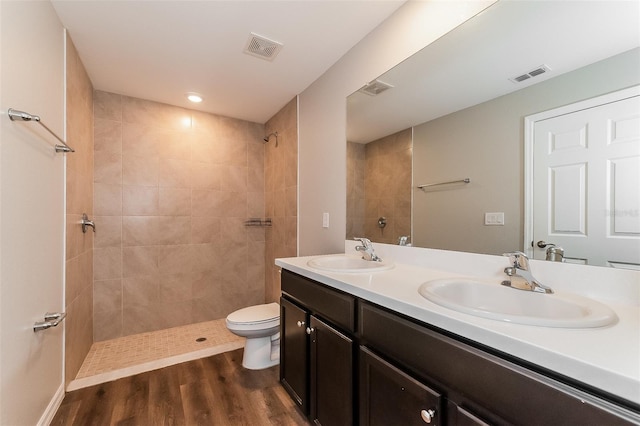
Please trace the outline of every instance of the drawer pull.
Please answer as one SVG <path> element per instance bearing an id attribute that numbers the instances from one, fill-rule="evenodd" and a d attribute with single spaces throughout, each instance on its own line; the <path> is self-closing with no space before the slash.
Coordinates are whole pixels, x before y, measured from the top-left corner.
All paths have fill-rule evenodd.
<path id="1" fill-rule="evenodd" d="M 316 330 L 312 327 L 308 327 L 306 328 L 306 332 L 309 336 L 310 335 Z"/>
<path id="2" fill-rule="evenodd" d="M 426 423 L 431 423 L 431 422 L 434 418 L 436 414 L 436 412 L 434 409 L 424 410 L 425 409 L 421 410 L 421 416 L 422 420 Z"/>
<path id="3" fill-rule="evenodd" d="M 303 321 L 297 321 L 297 326 L 300 327 L 304 326 L 305 324 L 305 322 Z"/>

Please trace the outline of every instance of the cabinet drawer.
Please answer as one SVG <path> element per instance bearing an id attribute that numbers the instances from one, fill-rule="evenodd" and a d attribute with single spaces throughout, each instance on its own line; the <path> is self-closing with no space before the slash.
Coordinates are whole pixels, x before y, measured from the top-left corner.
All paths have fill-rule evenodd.
<path id="1" fill-rule="evenodd" d="M 415 426 L 424 425 L 426 421 L 422 416 L 428 416 L 429 423 L 435 425 L 442 424 L 442 412 L 443 398 L 441 394 L 413 378 L 377 356 L 364 347 L 360 347 L 360 426 L 385 426 L 392 425 Z"/>
<path id="2" fill-rule="evenodd" d="M 283 269 L 281 282 L 282 292 L 299 303 L 308 308 L 310 312 L 331 322 L 350 332 L 355 332 L 355 297 L 338 291 Z"/>
<path id="3" fill-rule="evenodd" d="M 637 413 L 621 408 L 595 396 L 571 387 L 519 365 L 438 333 L 423 326 L 366 303 L 360 303 L 359 328 L 363 342 L 408 368 L 419 376 L 426 377 L 459 397 L 460 401 L 454 401 L 462 406 L 468 404 L 474 407 L 491 407 L 492 414 L 496 416 L 491 422 L 551 424 L 635 424 L 640 418 Z"/>

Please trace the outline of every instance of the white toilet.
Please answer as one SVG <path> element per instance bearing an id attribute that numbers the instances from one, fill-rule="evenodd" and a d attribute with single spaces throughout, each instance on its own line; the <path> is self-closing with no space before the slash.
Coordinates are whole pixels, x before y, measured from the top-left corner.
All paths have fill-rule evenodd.
<path id="1" fill-rule="evenodd" d="M 239 336 L 246 337 L 242 367 L 253 370 L 264 369 L 279 364 L 280 328 L 280 308 L 278 303 L 269 303 L 242 308 L 228 315 L 226 319 L 227 328 L 233 333 Z"/>

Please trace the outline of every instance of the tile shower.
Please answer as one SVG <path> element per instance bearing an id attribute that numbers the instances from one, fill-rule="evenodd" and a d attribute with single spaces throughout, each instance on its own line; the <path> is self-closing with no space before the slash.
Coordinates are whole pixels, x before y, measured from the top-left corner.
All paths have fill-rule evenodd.
<path id="1" fill-rule="evenodd" d="M 397 244 L 399 236 L 411 236 L 412 161 L 412 127 L 371 142 L 365 145 L 351 142 L 347 144 L 347 238 L 366 236 L 374 242 Z M 380 217 L 386 217 L 386 226 L 382 229 L 377 225 Z"/>
<path id="2" fill-rule="evenodd" d="M 94 211 L 97 230 L 94 245 L 94 340 L 98 341 L 224 317 L 236 308 L 265 302 L 265 228 L 243 226 L 248 217 L 265 217 L 265 125 L 195 111 L 96 90 L 94 94 L 94 136 L 95 144 Z"/>

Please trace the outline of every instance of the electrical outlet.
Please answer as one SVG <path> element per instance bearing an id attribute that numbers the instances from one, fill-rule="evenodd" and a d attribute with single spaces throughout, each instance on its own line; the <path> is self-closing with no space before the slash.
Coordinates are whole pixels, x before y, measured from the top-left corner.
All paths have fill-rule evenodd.
<path id="1" fill-rule="evenodd" d="M 504 212 L 493 212 L 491 213 L 485 213 L 485 219 L 484 224 L 488 226 L 503 226 L 505 222 L 504 221 Z"/>

